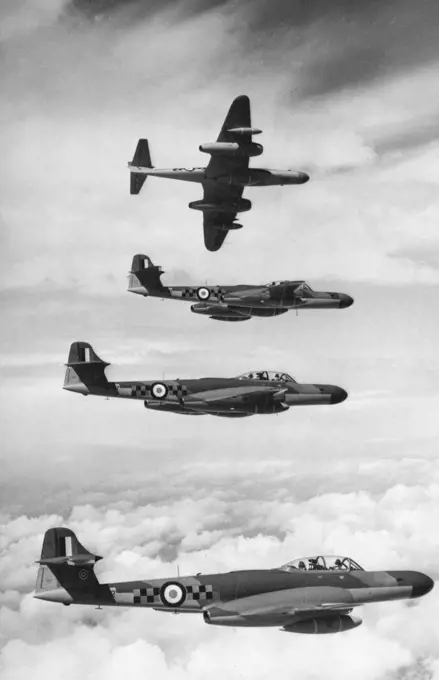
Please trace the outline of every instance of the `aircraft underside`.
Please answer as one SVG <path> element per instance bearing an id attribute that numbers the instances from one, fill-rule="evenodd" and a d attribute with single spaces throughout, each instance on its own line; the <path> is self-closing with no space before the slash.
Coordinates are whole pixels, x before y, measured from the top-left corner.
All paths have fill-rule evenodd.
<path id="1" fill-rule="evenodd" d="M 249 307 L 233 305 L 197 303 L 191 306 L 191 311 L 194 313 L 208 316 L 214 320 L 225 321 L 242 321 L 249 320 L 253 317 L 272 317 L 281 315 L 287 312 L 288 308 L 274 307 Z"/>
<path id="2" fill-rule="evenodd" d="M 232 407 L 228 404 L 217 405 L 210 407 L 206 405 L 193 408 L 188 405 L 173 404 L 162 402 L 153 402 L 144 401 L 145 408 L 152 410 L 174 413 L 185 415 L 209 415 L 228 418 L 243 418 L 258 414 L 266 414 L 281 413 L 288 410 L 289 407 L 284 404 L 279 403 L 267 404 L 257 404 L 253 403 L 247 404 L 240 404 Z"/>

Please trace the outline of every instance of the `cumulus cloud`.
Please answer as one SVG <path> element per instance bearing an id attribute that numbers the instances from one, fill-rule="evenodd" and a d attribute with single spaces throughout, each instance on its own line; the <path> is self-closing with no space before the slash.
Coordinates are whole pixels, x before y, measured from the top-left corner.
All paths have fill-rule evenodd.
<path id="1" fill-rule="evenodd" d="M 438 236 L 437 111 L 437 2 L 380 2 L 221 2 L 40 0 L 3 3 L 0 11 L 3 33 L 1 140 L 2 329 L 0 615 L 2 679 L 150 677 L 167 678 L 291 678 L 430 680 L 439 676 L 436 590 L 418 603 L 385 603 L 364 608 L 364 626 L 345 635 L 309 639 L 268 630 L 223 630 L 205 626 L 200 617 L 174 617 L 152 612 L 56 606 L 31 598 L 42 537 L 48 526 L 69 524 L 88 548 L 106 556 L 97 567 L 101 578 L 129 578 L 238 568 L 275 566 L 303 553 L 346 552 L 369 568 L 415 568 L 438 577 L 437 350 Z M 348 389 L 351 398 L 339 407 L 293 409 L 287 414 L 233 423 L 200 417 L 197 421 L 144 411 L 142 404 L 80 398 L 60 391 L 68 345 L 75 340 L 90 340 L 101 357 L 112 362 L 108 376 L 115 379 L 235 375 L 259 366 L 289 371 L 301 381 L 334 382 Z M 185 207 L 200 194 L 196 187 L 150 179 L 139 197 L 129 196 L 126 165 L 138 137 L 148 136 L 156 165 L 201 165 L 198 144 L 214 139 L 231 99 L 245 91 L 252 99 L 254 124 L 264 128 L 264 165 L 309 170 L 313 180 L 305 186 L 248 193 L 255 207 L 214 257 L 203 249 L 200 216 Z M 357 303 L 345 312 L 251 321 L 237 329 L 191 315 L 186 306 L 126 295 L 126 276 L 134 252 L 145 252 L 166 269 L 168 283 L 256 283 L 282 278 L 306 278 L 317 288 L 352 293 Z"/>
<path id="2" fill-rule="evenodd" d="M 76 506 L 68 516 L 17 517 L 2 524 L 1 566 L 3 591 L 1 613 L 3 637 L 2 668 L 4 678 L 24 678 L 32 667 L 33 677 L 52 677 L 59 662 L 67 669 L 67 679 L 80 673 L 86 678 L 115 677 L 123 658 L 129 678 L 153 669 L 157 677 L 201 677 L 209 657 L 213 678 L 227 673 L 233 677 L 265 677 L 268 667 L 280 677 L 288 677 L 292 669 L 307 679 L 324 670 L 330 657 L 336 665 L 333 677 L 349 677 L 361 659 L 361 677 L 373 680 L 418 664 L 436 664 L 439 639 L 435 622 L 438 600 L 435 591 L 413 607 L 403 603 L 384 603 L 363 608 L 364 626 L 357 631 L 331 639 L 288 638 L 276 630 L 219 630 L 205 626 L 200 617 L 174 617 L 147 611 L 111 610 L 97 611 L 88 607 L 63 607 L 31 599 L 42 536 L 48 526 L 64 524 L 73 528 L 86 547 L 106 557 L 96 568 L 102 581 L 176 575 L 178 564 L 182 574 L 255 567 L 270 568 L 305 553 L 348 553 L 369 569 L 415 568 L 437 576 L 436 562 L 439 485 L 416 486 L 399 485 L 375 496 L 364 490 L 348 493 L 325 493 L 300 502 L 293 500 L 256 500 L 254 493 L 246 494 L 238 483 L 234 488 L 219 489 L 200 499 L 183 498 L 144 504 L 107 500 L 105 507 Z M 309 661 L 318 648 L 320 661 Z M 363 653 L 372 646 L 375 655 Z"/>

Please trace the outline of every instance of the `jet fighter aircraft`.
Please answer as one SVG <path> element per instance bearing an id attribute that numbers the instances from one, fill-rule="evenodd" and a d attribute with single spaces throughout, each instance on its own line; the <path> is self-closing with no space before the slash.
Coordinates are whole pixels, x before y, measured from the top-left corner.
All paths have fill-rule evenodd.
<path id="1" fill-rule="evenodd" d="M 146 408 L 155 410 L 192 415 L 207 414 L 231 418 L 246 417 L 255 414 L 265 414 L 280 413 L 288 410 L 291 405 L 336 404 L 346 400 L 347 392 L 340 387 L 324 384 L 304 384 L 298 383 L 286 373 L 270 371 L 255 371 L 233 378 L 213 378 L 109 382 L 105 374 L 105 369 L 109 364 L 101 360 L 88 342 L 75 342 L 71 345 L 63 389 L 85 395 L 92 394 L 107 397 L 115 397 L 142 400 Z"/>
<path id="2" fill-rule="evenodd" d="M 281 315 L 289 310 L 316 309 L 340 309 L 353 305 L 353 299 L 347 294 L 317 291 L 312 290 L 305 281 L 278 281 L 263 285 L 203 286 L 162 286 L 161 277 L 164 272 L 162 268 L 154 265 L 148 256 L 139 254 L 134 256 L 130 273 L 128 291 L 136 294 L 192 302 L 191 311 L 221 321 L 245 321 L 255 317 L 269 317 Z"/>
<path id="3" fill-rule="evenodd" d="M 366 571 L 350 557 L 319 556 L 297 559 L 277 568 L 236 571 L 225 573 L 108 583 L 100 583 L 94 572 L 94 563 L 103 558 L 89 552 L 68 528 L 52 528 L 45 533 L 34 597 L 55 603 L 106 606 L 148 607 L 158 611 L 178 613 L 200 613 L 207 624 L 223 626 L 248 627 L 280 626 L 282 631 L 309 634 L 338 633 L 357 627 L 363 622 L 350 614 L 353 609 L 368 603 L 417 598 L 430 592 L 435 583 L 427 575 L 416 571 Z"/>
<path id="4" fill-rule="evenodd" d="M 237 214 L 251 209 L 251 202 L 241 197 L 246 186 L 267 186 L 293 184 L 302 184 L 308 181 L 309 177 L 306 173 L 294 170 L 271 170 L 256 168 L 249 168 L 249 158 L 263 154 L 263 146 L 252 141 L 252 136 L 261 133 L 260 129 L 252 127 L 249 96 L 241 95 L 233 101 L 216 142 L 201 144 L 199 150 L 212 156 L 207 167 L 181 168 L 156 168 L 152 165 L 148 140 L 140 138 L 133 159 L 128 165 L 131 174 L 130 181 L 130 194 L 139 194 L 147 177 L 152 176 L 201 183 L 204 191 L 203 199 L 188 203 L 191 209 L 200 210 L 203 214 L 205 248 L 211 251 L 217 251 L 222 245 L 229 231 L 238 229 L 243 226 L 235 221 Z"/>

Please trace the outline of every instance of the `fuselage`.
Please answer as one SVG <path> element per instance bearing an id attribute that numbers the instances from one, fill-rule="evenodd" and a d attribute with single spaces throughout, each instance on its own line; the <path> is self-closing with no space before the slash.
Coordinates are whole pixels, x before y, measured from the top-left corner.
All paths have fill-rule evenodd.
<path id="1" fill-rule="evenodd" d="M 65 385 L 64 389 L 79 393 L 142 400 L 147 408 L 180 412 L 186 409 L 191 411 L 208 413 L 231 412 L 251 414 L 281 412 L 294 405 L 319 405 L 339 403 L 347 398 L 347 392 L 338 386 L 322 384 L 301 384 L 294 381 L 286 382 L 282 381 L 238 378 L 202 378 L 198 379 L 154 380 L 116 382 L 101 386 L 86 385 L 82 382 Z M 249 400 L 249 387 L 256 391 L 267 387 L 267 393 L 262 392 Z M 233 403 L 229 400 L 233 390 Z"/>
<path id="2" fill-rule="evenodd" d="M 308 286 L 306 291 L 297 292 L 298 282 L 286 282 L 284 286 L 256 285 L 248 285 L 244 284 L 232 286 L 223 285 L 205 286 L 174 286 L 157 288 L 141 282 L 142 274 L 149 271 L 146 269 L 136 274 L 131 274 L 128 291 L 139 295 L 171 299 L 195 303 L 191 308 L 193 312 L 208 315 L 214 315 L 218 310 L 216 306 L 220 305 L 233 311 L 237 308 L 245 313 L 259 315 L 252 310 L 267 310 L 267 316 L 271 315 L 269 310 L 284 309 L 337 309 L 349 307 L 353 302 L 351 296 L 341 293 L 310 290 Z"/>
<path id="3" fill-rule="evenodd" d="M 220 625 L 269 626 L 292 624 L 303 616 L 304 612 L 318 610 L 319 606 L 325 616 L 330 609 L 348 611 L 360 604 L 414 598 L 424 595 L 433 588 L 433 581 L 424 573 L 413 571 L 326 571 L 304 572 L 297 570 L 286 572 L 281 569 L 236 571 L 228 573 L 120 582 L 101 584 L 102 594 L 102 604 L 117 606 L 150 607 L 155 609 L 190 613 L 208 611 L 206 622 Z M 61 590 L 39 595 L 39 598 L 66 603 L 90 604 L 90 594 L 82 594 L 80 588 L 73 595 Z"/>
<path id="4" fill-rule="evenodd" d="M 294 170 L 271 170 L 259 168 L 249 168 L 245 172 L 237 174 L 227 173 L 216 176 L 208 175 L 206 167 L 181 168 L 151 168 L 139 166 L 134 166 L 129 163 L 129 171 L 144 175 L 190 182 L 215 185 L 220 184 L 227 186 L 245 187 L 256 186 L 270 186 L 294 184 L 304 184 L 310 179 L 306 173 Z"/>

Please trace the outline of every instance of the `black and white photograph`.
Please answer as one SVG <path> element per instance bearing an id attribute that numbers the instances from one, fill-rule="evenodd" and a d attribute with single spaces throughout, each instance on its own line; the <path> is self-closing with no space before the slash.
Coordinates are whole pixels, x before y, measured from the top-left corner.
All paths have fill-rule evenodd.
<path id="1" fill-rule="evenodd" d="M 0 92 L 0 676 L 3 680 L 126 680 L 439 680 L 439 263 L 439 3 L 435 0 L 4 0 L 0 4 Z"/>

